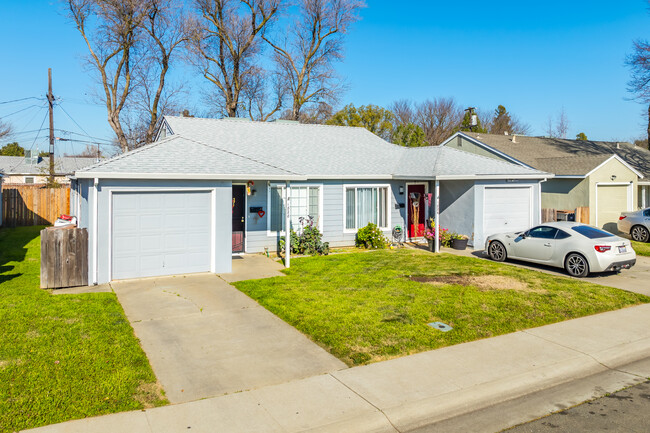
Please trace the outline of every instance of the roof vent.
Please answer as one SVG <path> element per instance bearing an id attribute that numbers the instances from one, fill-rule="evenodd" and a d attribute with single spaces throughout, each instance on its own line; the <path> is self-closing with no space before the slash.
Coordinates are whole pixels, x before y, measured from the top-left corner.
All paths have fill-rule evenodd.
<path id="1" fill-rule="evenodd" d="M 620 142 L 616 142 L 616 148 L 619 149 L 620 149 Z"/>
<path id="2" fill-rule="evenodd" d="M 509 135 L 509 132 L 508 131 L 504 131 L 504 135 L 507 136 Z"/>
<path id="3" fill-rule="evenodd" d="M 513 134 L 511 142 L 512 141 L 513 143 L 517 143 L 516 140 L 516 134 Z"/>

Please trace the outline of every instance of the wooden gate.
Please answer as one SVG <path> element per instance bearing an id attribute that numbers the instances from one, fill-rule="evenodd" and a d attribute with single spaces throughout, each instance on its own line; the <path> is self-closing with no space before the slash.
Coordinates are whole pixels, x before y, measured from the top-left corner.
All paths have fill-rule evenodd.
<path id="1" fill-rule="evenodd" d="M 61 214 L 70 214 L 70 186 L 64 186 L 57 188 L 48 188 L 41 185 L 4 185 L 2 191 L 2 224 L 7 227 L 42 225 L 52 225 Z"/>
<path id="2" fill-rule="evenodd" d="M 80 286 L 88 285 L 88 234 L 86 229 L 73 228 L 69 229 L 61 228 L 46 228 L 41 231 L 41 270 L 40 287 L 49 289 Z"/>

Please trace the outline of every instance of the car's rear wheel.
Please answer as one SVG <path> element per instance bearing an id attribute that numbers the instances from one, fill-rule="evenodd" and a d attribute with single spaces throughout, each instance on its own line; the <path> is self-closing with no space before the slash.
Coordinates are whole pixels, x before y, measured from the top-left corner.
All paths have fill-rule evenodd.
<path id="1" fill-rule="evenodd" d="M 488 253 L 490 258 L 495 261 L 502 262 L 506 259 L 507 255 L 505 247 L 500 241 L 492 241 L 489 245 L 488 249 Z"/>
<path id="2" fill-rule="evenodd" d="M 583 255 L 575 253 L 573 253 L 568 255 L 565 261 L 565 269 L 571 276 L 578 277 L 586 277 L 589 273 L 589 266 L 587 261 Z"/>
<path id="3" fill-rule="evenodd" d="M 632 228 L 631 233 L 630 233 L 633 240 L 640 242 L 648 242 L 650 239 L 650 233 L 647 228 L 644 227 L 639 225 L 637 225 Z"/>

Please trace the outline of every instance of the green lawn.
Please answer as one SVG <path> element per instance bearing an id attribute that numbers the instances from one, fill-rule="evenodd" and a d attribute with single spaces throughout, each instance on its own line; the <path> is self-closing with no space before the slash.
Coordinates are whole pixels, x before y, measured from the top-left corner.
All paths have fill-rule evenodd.
<path id="1" fill-rule="evenodd" d="M 40 226 L 0 230 L 0 432 L 8 432 L 85 417 L 165 404 L 152 370 L 113 292 L 82 295 L 51 295 L 48 291 L 39 289 Z"/>
<path id="2" fill-rule="evenodd" d="M 637 255 L 642 256 L 650 256 L 650 243 L 645 243 L 633 241 L 631 241 L 633 249 L 634 249 Z"/>
<path id="3" fill-rule="evenodd" d="M 294 259 L 286 277 L 237 282 L 236 287 L 291 324 L 349 365 L 367 363 L 507 333 L 650 301 L 648 297 L 594 284 L 473 258 L 402 249 Z M 426 324 L 435 320 L 449 324 L 455 329 L 446 333 L 431 328 Z"/>

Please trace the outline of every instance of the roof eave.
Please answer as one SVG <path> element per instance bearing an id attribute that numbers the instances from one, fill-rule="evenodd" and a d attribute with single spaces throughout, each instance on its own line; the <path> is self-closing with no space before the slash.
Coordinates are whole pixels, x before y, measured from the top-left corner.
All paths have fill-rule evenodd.
<path id="1" fill-rule="evenodd" d="M 242 180 L 307 180 L 305 176 L 292 174 L 288 175 L 271 175 L 249 174 L 213 174 L 191 173 L 127 173 L 105 172 L 77 172 L 76 177 L 80 179 L 125 179 L 148 180 L 178 179 L 191 180 L 227 180 L 225 181 Z"/>
<path id="2" fill-rule="evenodd" d="M 549 179 L 555 177 L 553 174 L 547 173 L 537 173 L 533 174 L 491 174 L 489 175 L 485 174 L 469 175 L 443 175 L 435 176 L 434 180 L 486 180 L 519 179 Z"/>

